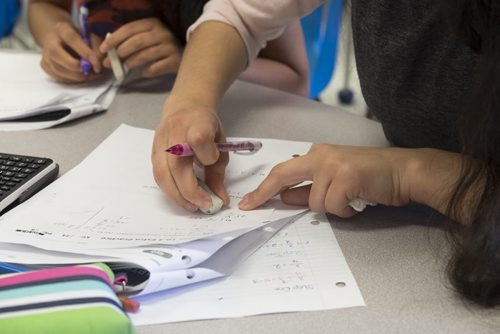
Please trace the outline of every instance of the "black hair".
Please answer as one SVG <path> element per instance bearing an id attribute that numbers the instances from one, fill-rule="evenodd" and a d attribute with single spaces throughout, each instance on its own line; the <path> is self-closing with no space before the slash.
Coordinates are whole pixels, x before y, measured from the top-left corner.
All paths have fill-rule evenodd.
<path id="1" fill-rule="evenodd" d="M 451 228 L 451 236 L 453 251 L 448 267 L 449 279 L 456 290 L 468 299 L 483 306 L 492 307 L 500 305 L 500 2 L 493 0 L 445 0 L 445 10 L 454 32 L 459 36 L 480 56 L 476 71 L 477 75 L 476 84 L 460 115 L 458 123 L 462 154 L 468 158 L 461 166 L 461 174 L 448 207 L 448 214 L 452 217 L 461 217 L 462 224 L 455 224 Z"/>
<path id="2" fill-rule="evenodd" d="M 202 15 L 204 5 L 210 0 L 153 0 L 153 3 L 161 13 L 165 24 L 169 29 L 184 46 L 186 43 L 186 33 L 189 27 Z"/>

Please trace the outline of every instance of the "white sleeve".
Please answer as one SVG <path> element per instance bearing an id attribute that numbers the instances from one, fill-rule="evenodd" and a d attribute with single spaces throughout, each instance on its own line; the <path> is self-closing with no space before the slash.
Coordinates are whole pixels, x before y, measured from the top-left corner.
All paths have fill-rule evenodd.
<path id="1" fill-rule="evenodd" d="M 188 40 L 190 35 L 201 23 L 208 21 L 218 21 L 226 23 L 236 28 L 246 45 L 248 58 L 249 61 L 255 58 L 260 50 L 266 46 L 267 41 L 272 40 L 281 35 L 290 22 L 307 14 L 320 5 L 326 0 L 211 0 L 205 5 L 203 13 L 200 17 L 188 30 L 187 35 Z"/>

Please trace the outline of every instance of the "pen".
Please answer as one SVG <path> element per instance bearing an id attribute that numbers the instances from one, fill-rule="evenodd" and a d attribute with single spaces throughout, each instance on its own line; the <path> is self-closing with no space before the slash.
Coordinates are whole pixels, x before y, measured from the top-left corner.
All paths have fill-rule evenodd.
<path id="1" fill-rule="evenodd" d="M 88 9 L 84 3 L 80 7 L 79 12 L 80 26 L 81 30 L 82 38 L 86 45 L 90 47 L 91 46 L 89 34 L 88 19 L 88 13 L 89 15 Z M 80 62 L 80 66 L 84 75 L 87 76 L 89 75 L 91 70 L 92 66 L 88 60 L 84 58 L 81 58 Z"/>
<path id="2" fill-rule="evenodd" d="M 238 142 L 217 143 L 218 150 L 224 152 L 237 152 L 248 151 L 247 154 L 252 154 L 256 152 L 262 148 L 262 143 L 259 141 L 236 141 Z M 185 143 L 181 143 L 172 146 L 167 149 L 166 148 L 166 152 L 182 157 L 188 156 L 192 156 L 193 152 L 189 144 Z"/>

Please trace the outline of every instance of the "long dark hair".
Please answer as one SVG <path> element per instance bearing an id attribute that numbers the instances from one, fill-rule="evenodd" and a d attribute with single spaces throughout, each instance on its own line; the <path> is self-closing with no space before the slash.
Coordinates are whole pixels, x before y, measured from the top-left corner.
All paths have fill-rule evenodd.
<path id="1" fill-rule="evenodd" d="M 157 9 L 162 13 L 164 23 L 184 46 L 186 43 L 186 33 L 188 28 L 202 15 L 204 5 L 210 0 L 152 0 Z"/>
<path id="2" fill-rule="evenodd" d="M 476 71 L 477 75 L 476 85 L 462 111 L 458 124 L 463 155 L 470 158 L 461 165 L 461 176 L 448 207 L 448 214 L 452 217 L 460 217 L 463 224 L 455 224 L 451 230 L 453 253 L 448 269 L 450 281 L 455 288 L 468 299 L 485 306 L 492 307 L 500 305 L 500 2 L 495 0 L 446 0 L 445 5 L 453 30 L 474 50 L 480 54 L 480 60 Z M 466 212 L 472 205 L 472 210 Z"/>

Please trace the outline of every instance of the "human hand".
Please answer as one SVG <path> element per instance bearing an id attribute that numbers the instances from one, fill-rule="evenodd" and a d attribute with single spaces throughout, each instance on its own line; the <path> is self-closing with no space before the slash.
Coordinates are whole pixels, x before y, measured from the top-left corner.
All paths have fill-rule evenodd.
<path id="1" fill-rule="evenodd" d="M 70 22 L 60 22 L 55 25 L 53 30 L 44 38 L 44 42 L 42 46 L 42 55 L 41 66 L 44 71 L 54 79 L 62 82 L 73 83 L 84 82 L 95 78 L 95 73 L 100 73 L 102 68 L 100 59 L 102 55 L 97 51 L 100 40 L 96 35 L 91 35 L 91 48 L 86 44 L 77 30 Z M 94 72 L 87 76 L 84 75 L 80 66 L 80 58 L 85 58 L 91 63 Z"/>
<path id="2" fill-rule="evenodd" d="M 333 213 L 341 217 L 351 217 L 357 212 L 348 204 L 353 200 L 358 198 L 372 202 L 392 206 L 401 206 L 413 201 L 431 205 L 437 209 L 443 209 L 448 187 L 451 184 L 446 177 L 456 164 L 456 157 L 447 152 L 441 153 L 437 150 L 415 149 L 350 147 L 322 144 L 313 147 L 308 154 L 298 157 L 275 166 L 263 182 L 253 191 L 245 195 L 239 206 L 244 210 L 254 209 L 279 193 L 284 203 L 295 205 L 308 205 L 313 211 Z M 304 181 L 314 181 L 311 185 L 290 188 Z"/>
<path id="3" fill-rule="evenodd" d="M 145 69 L 141 72 L 143 77 L 152 77 L 159 76 L 164 74 L 177 73 L 182 55 L 182 49 L 179 43 L 173 34 L 165 27 L 161 21 L 156 18 L 147 18 L 125 24 L 106 38 L 100 47 L 100 51 L 104 53 L 108 52 L 111 48 L 116 48 L 118 56 L 123 60 L 125 65 L 130 69 L 146 65 Z M 105 58 L 103 63 L 105 67 L 110 68 L 111 64 L 109 59 Z"/>
<path id="4" fill-rule="evenodd" d="M 229 202 L 229 197 L 223 183 L 225 169 L 229 161 L 228 153 L 219 152 L 215 143 L 225 141 L 222 125 L 214 110 L 194 105 L 179 107 L 167 101 L 162 118 L 155 132 L 152 155 L 153 173 L 157 183 L 170 200 L 189 211 L 195 211 L 199 208 L 208 209 L 211 205 L 211 197 L 198 184 L 193 168 L 194 159 L 204 168 L 206 185 L 222 199 L 227 206 Z M 188 143 L 195 153 L 195 157 L 180 157 L 167 153 L 164 149 L 179 143 Z"/>

